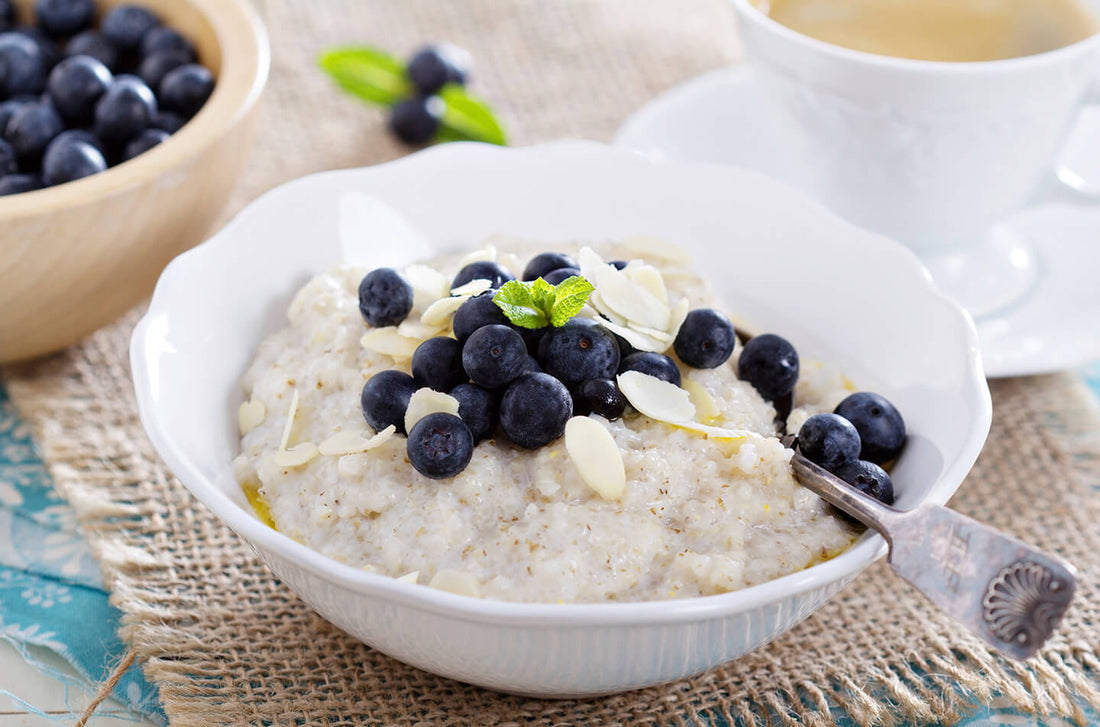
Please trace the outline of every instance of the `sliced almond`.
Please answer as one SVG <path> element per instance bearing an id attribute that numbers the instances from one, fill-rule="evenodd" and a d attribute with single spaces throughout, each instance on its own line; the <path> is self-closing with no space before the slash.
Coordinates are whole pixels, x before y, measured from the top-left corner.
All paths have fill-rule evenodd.
<path id="1" fill-rule="evenodd" d="M 279 452 L 286 451 L 299 402 L 299 396 L 298 391 L 294 388 L 288 409 L 279 447 Z"/>
<path id="2" fill-rule="evenodd" d="M 636 349 L 643 351 L 662 353 L 668 349 L 668 344 L 664 342 L 656 340 L 646 335 L 626 326 L 619 325 L 602 317 L 596 319 L 598 323 L 608 330 L 622 337 Z"/>
<path id="3" fill-rule="evenodd" d="M 664 331 L 643 326 L 630 322 L 628 327 L 639 332 L 658 342 L 663 342 L 666 348 L 673 343 L 674 338 Z"/>
<path id="4" fill-rule="evenodd" d="M 640 254 L 642 258 L 651 259 L 655 257 L 676 263 L 686 265 L 691 263 L 691 256 L 687 251 L 673 244 L 661 239 L 646 235 L 636 235 L 622 241 L 622 246 Z"/>
<path id="5" fill-rule="evenodd" d="M 430 587 L 460 595 L 475 597 L 480 596 L 480 587 L 478 581 L 473 575 L 461 571 L 444 569 L 436 573 L 429 582 Z"/>
<path id="6" fill-rule="evenodd" d="M 567 421 L 565 429 L 565 445 L 571 459 L 576 466 L 582 478 L 590 488 L 606 500 L 619 500 L 625 490 L 625 470 L 621 452 L 609 431 L 597 421 L 588 417 L 576 416 Z"/>
<path id="7" fill-rule="evenodd" d="M 303 466 L 317 457 L 319 453 L 318 447 L 311 442 L 303 442 L 291 448 L 277 452 L 273 458 L 276 465 L 287 468 Z"/>
<path id="8" fill-rule="evenodd" d="M 259 426 L 266 418 L 266 408 L 262 401 L 252 399 L 241 404 L 238 411 L 238 419 L 239 429 L 242 436 Z"/>
<path id="9" fill-rule="evenodd" d="M 440 412 L 457 415 L 459 410 L 459 404 L 458 400 L 447 394 L 427 388 L 421 388 L 414 392 L 411 397 L 406 412 L 404 422 L 406 432 L 411 432 L 414 425 L 421 419 L 430 414 Z"/>
<path id="10" fill-rule="evenodd" d="M 660 272 L 653 266 L 644 264 L 636 265 L 630 264 L 622 272 L 633 282 L 646 290 L 666 305 L 668 305 L 669 300 L 666 286 Z"/>
<path id="11" fill-rule="evenodd" d="M 475 296 L 491 288 L 493 282 L 487 279 L 478 278 L 470 281 L 461 286 L 451 289 L 450 293 L 454 296 Z"/>
<path id="12" fill-rule="evenodd" d="M 690 399 L 696 410 L 696 419 L 705 424 L 714 424 L 721 416 L 721 410 L 716 401 L 702 384 L 694 380 L 685 378 L 682 383 L 682 387 L 688 392 Z"/>
<path id="13" fill-rule="evenodd" d="M 598 291 L 601 300 L 609 307 L 629 321 L 644 326 L 666 331 L 670 321 L 670 311 L 668 306 L 643 287 L 633 282 L 622 272 L 611 266 L 605 266 L 597 270 L 596 281 L 591 281 Z"/>
<path id="14" fill-rule="evenodd" d="M 339 432 L 322 441 L 319 447 L 319 454 L 326 456 L 338 456 L 362 453 L 376 448 L 390 439 L 396 433 L 396 428 L 391 425 L 372 436 L 366 436 L 363 432 L 352 430 Z"/>
<path id="15" fill-rule="evenodd" d="M 423 265 L 410 265 L 405 270 L 405 278 L 413 289 L 414 296 L 413 307 L 417 310 L 423 311 L 435 301 L 449 295 L 451 279 L 433 268 Z"/>
<path id="16" fill-rule="evenodd" d="M 396 578 L 396 580 L 405 583 L 414 584 L 414 585 L 418 583 L 419 575 L 419 571 L 413 571 L 406 574 Z"/>
<path id="17" fill-rule="evenodd" d="M 421 320 L 407 319 L 397 326 L 397 333 L 406 338 L 413 339 L 419 342 L 437 335 L 442 331 L 445 326 L 438 325 L 434 326 L 426 324 Z"/>
<path id="18" fill-rule="evenodd" d="M 400 335 L 396 326 L 369 329 L 360 339 L 360 343 L 365 349 L 379 353 L 389 355 L 398 360 L 407 360 L 411 358 L 420 341 L 416 339 Z"/>
<path id="19" fill-rule="evenodd" d="M 671 383 L 637 371 L 627 371 L 616 377 L 620 390 L 632 406 L 646 416 L 666 423 L 691 422 L 695 417 L 695 410 L 687 391 Z"/>
<path id="20" fill-rule="evenodd" d="M 445 327 L 451 320 L 458 309 L 465 302 L 466 298 L 460 297 L 446 297 L 438 300 L 431 304 L 423 313 L 420 320 L 422 324 L 430 326 L 438 326 Z"/>
<path id="21" fill-rule="evenodd" d="M 600 269 L 607 264 L 599 254 L 594 251 L 591 247 L 585 246 L 580 249 L 578 253 L 577 260 L 582 276 L 594 284 L 596 278 Z"/>
<path id="22" fill-rule="evenodd" d="M 689 312 L 689 302 L 687 298 L 681 298 L 670 308 L 670 323 L 667 332 L 671 339 L 675 341 L 681 327 Z"/>
<path id="23" fill-rule="evenodd" d="M 471 263 L 481 261 L 496 261 L 498 252 L 494 244 L 488 243 L 481 248 L 470 253 L 460 260 L 458 266 L 460 269 Z"/>

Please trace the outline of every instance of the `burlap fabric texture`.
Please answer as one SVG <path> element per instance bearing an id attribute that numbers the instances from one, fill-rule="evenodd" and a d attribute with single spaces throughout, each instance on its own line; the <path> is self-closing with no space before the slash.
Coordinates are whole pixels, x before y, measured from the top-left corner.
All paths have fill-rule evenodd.
<path id="1" fill-rule="evenodd" d="M 495 694 L 413 670 L 357 643 L 323 621 L 274 578 L 248 547 L 196 502 L 157 459 L 137 420 L 126 351 L 136 312 L 57 357 L 6 372 L 11 395 L 38 433 L 43 453 L 58 486 L 79 512 L 124 618 L 123 636 L 158 688 L 173 725 L 420 725 L 712 724 L 716 721 L 827 725 L 842 711 L 861 724 L 952 722 L 971 704 L 999 698 L 1022 709 L 1083 720 L 1081 704 L 1100 705 L 1100 416 L 1083 385 L 1066 375 L 994 382 L 995 421 L 986 450 L 952 504 L 962 511 L 1067 557 L 1080 568 L 1080 592 L 1058 635 L 1039 657 L 1023 665 L 1003 662 L 953 624 L 879 563 L 799 627 L 760 651 L 696 678 L 657 688 L 590 701 L 537 701 Z M 599 1 L 268 0 L 260 4 L 273 38 L 274 66 L 254 162 L 234 208 L 275 184 L 307 172 L 385 161 L 404 152 L 382 132 L 382 114 L 339 95 L 314 68 L 318 50 L 340 42 L 364 42 L 404 52 L 425 40 L 448 39 L 469 48 L 476 58 L 475 87 L 501 111 L 518 144 L 571 136 L 606 139 L 631 110 L 673 83 L 737 59 L 734 22 L 724 0 L 615 0 Z"/>

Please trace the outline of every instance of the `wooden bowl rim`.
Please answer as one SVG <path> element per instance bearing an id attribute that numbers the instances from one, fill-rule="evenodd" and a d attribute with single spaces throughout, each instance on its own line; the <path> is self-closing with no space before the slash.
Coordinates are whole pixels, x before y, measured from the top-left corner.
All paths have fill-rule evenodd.
<path id="1" fill-rule="evenodd" d="M 266 30 L 257 13 L 246 0 L 175 0 L 187 2 L 200 12 L 213 31 L 221 56 L 221 66 L 214 92 L 197 114 L 167 141 L 139 157 L 96 175 L 54 187 L 0 198 L 0 225 L 84 206 L 147 184 L 193 161 L 247 115 L 260 98 L 270 70 L 270 48 Z M 0 244 L 21 242 L 0 239 Z"/>

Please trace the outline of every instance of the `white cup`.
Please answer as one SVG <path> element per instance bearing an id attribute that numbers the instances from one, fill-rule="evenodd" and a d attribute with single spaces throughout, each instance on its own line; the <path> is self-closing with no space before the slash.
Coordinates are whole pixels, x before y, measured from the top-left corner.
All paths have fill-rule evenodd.
<path id="1" fill-rule="evenodd" d="M 922 256 L 941 285 L 977 314 L 997 309 L 1019 295 L 1035 277 L 1029 251 L 1016 240 L 996 239 L 995 223 L 1028 204 L 1055 178 L 1058 155 L 1076 116 L 1087 102 L 1100 103 L 1096 81 L 1100 75 L 1100 34 L 1059 49 L 1035 55 L 995 61 L 959 63 L 903 59 L 847 49 L 803 35 L 769 18 L 748 0 L 731 0 L 737 11 L 748 60 L 785 123 L 800 185 L 848 220 L 906 243 Z M 1100 19 L 1100 0 L 1084 2 Z"/>

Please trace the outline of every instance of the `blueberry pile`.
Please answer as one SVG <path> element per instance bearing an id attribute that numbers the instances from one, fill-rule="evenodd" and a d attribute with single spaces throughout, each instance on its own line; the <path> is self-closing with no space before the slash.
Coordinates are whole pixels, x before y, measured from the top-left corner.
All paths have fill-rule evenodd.
<path id="1" fill-rule="evenodd" d="M 883 467 L 899 455 L 906 441 L 906 430 L 903 418 L 893 404 L 880 395 L 869 392 L 859 392 L 846 397 L 832 413 L 816 414 L 805 421 L 798 434 L 798 450 L 807 458 L 846 481 L 860 491 L 890 506 L 895 501 L 892 480 Z"/>
<path id="2" fill-rule="evenodd" d="M 467 299 L 455 313 L 452 326 L 454 337 L 435 337 L 422 342 L 412 357 L 412 375 L 396 370 L 383 371 L 365 382 L 360 403 L 367 423 L 377 432 L 391 425 L 407 436 L 407 458 L 425 477 L 451 478 L 467 467 L 474 445 L 499 431 L 513 443 L 524 448 L 539 448 L 561 437 L 569 417 L 594 413 L 613 421 L 623 416 L 628 404 L 615 379 L 623 371 L 638 371 L 680 386 L 682 374 L 676 361 L 664 354 L 639 351 L 591 319 L 573 318 L 560 326 L 532 329 L 515 326 L 493 301 L 496 289 L 516 277 L 496 262 L 476 261 L 462 268 L 451 283 L 453 288 L 477 279 L 490 279 L 494 288 Z M 739 374 L 770 400 L 790 394 L 798 377 L 798 357 L 790 343 L 777 336 L 756 336 L 745 345 L 738 362 Z M 683 364 L 696 368 L 714 368 L 725 363 L 732 354 L 737 340 L 729 318 L 712 309 L 690 310 L 672 346 Z M 367 274 L 359 286 L 359 307 L 364 320 L 371 326 L 397 325 L 411 312 L 413 290 L 396 270 L 382 267 Z M 459 401 L 459 415 L 436 414 L 423 418 L 406 434 L 403 420 L 412 394 L 422 386 L 449 394 Z M 567 255 L 550 251 L 533 257 L 522 273 L 522 280 L 560 280 L 580 274 L 577 262 Z"/>
<path id="3" fill-rule="evenodd" d="M 466 51 L 456 46 L 444 43 L 425 47 L 417 51 L 406 64 L 406 75 L 414 90 L 414 95 L 393 105 L 389 125 L 392 132 L 402 141 L 411 145 L 424 144 L 433 138 L 439 130 L 447 104 L 438 94 L 446 84 L 466 85 L 471 57 Z"/>
<path id="4" fill-rule="evenodd" d="M 190 41 L 145 8 L 135 5 L 117 5 L 103 15 L 97 28 L 95 0 L 37 0 L 34 6 L 36 25 L 16 26 L 12 0 L 0 0 L 0 196 L 62 184 L 95 174 L 135 157 L 163 142 L 196 113 L 213 92 L 214 80 L 210 71 L 196 62 L 197 55 Z"/>

